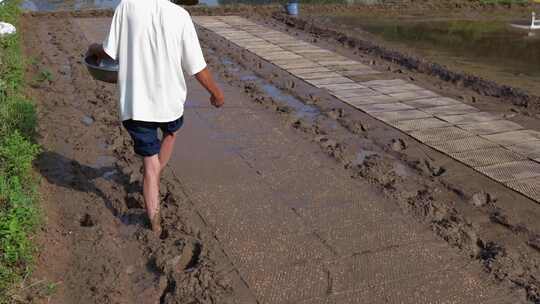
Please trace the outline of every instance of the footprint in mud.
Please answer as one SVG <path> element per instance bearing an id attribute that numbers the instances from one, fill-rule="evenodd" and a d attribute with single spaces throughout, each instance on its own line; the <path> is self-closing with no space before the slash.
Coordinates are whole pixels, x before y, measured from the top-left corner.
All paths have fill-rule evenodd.
<path id="1" fill-rule="evenodd" d="M 292 109 L 290 107 L 286 106 L 283 106 L 279 105 L 277 106 L 276 107 L 276 111 L 280 113 L 292 113 Z"/>
<path id="2" fill-rule="evenodd" d="M 505 253 L 505 249 L 500 245 L 494 242 L 485 242 L 479 239 L 478 242 L 478 246 L 480 247 L 480 251 L 478 257 L 486 263 L 490 263 L 492 261 L 498 256 Z"/>
<path id="3" fill-rule="evenodd" d="M 367 162 L 371 160 L 379 159 L 381 157 L 377 152 L 368 150 L 361 150 L 361 151 L 357 153 L 355 160 L 353 161 L 353 165 L 357 166 L 361 166 L 365 164 Z"/>
<path id="4" fill-rule="evenodd" d="M 316 138 L 315 136 L 315 141 L 319 143 L 323 148 L 334 148 L 338 146 L 338 143 L 334 140 L 330 139 L 326 136 L 317 136 Z"/>
<path id="5" fill-rule="evenodd" d="M 146 227 L 150 227 L 150 223 L 147 217 L 146 212 L 145 210 L 141 209 L 128 209 L 128 210 L 119 215 L 119 218 L 122 223 L 126 225 L 136 225 Z"/>
<path id="6" fill-rule="evenodd" d="M 168 239 L 169 235 L 169 231 L 167 229 L 163 229 L 159 237 L 161 240 L 165 240 Z"/>
<path id="7" fill-rule="evenodd" d="M 297 86 L 296 85 L 295 81 L 291 81 L 288 83 L 288 87 L 291 89 L 293 89 Z"/>
<path id="8" fill-rule="evenodd" d="M 183 271 L 191 271 L 199 265 L 200 259 L 202 252 L 202 244 L 196 240 L 177 240 L 172 246 L 163 244 L 156 253 L 154 261 L 156 268 L 165 274 Z"/>
<path id="9" fill-rule="evenodd" d="M 80 220 L 80 226 L 83 227 L 92 227 L 96 224 L 95 223 L 91 216 L 87 213 L 85 214 L 84 214 Z"/>
<path id="10" fill-rule="evenodd" d="M 315 94 L 309 94 L 309 95 L 306 101 L 305 100 L 306 104 L 310 105 L 317 104 L 320 100 L 320 98 L 319 97 L 314 95 Z"/>
<path id="11" fill-rule="evenodd" d="M 446 174 L 446 170 L 444 167 L 434 164 L 429 160 L 424 160 L 424 164 L 429 173 L 436 177 L 442 176 L 445 172 Z"/>
<path id="12" fill-rule="evenodd" d="M 498 199 L 492 195 L 491 194 L 484 191 L 480 191 L 482 192 L 475 193 L 471 198 L 469 201 L 470 204 L 476 207 L 481 207 L 492 203 L 496 201 Z"/>
<path id="13" fill-rule="evenodd" d="M 328 111 L 325 113 L 329 118 L 337 120 L 337 119 L 342 118 L 344 117 L 345 113 L 344 109 L 340 108 L 336 109 L 335 108 Z"/>
<path id="14" fill-rule="evenodd" d="M 128 193 L 125 200 L 126 202 L 126 207 L 129 209 L 140 209 L 144 208 L 144 204 L 143 197 L 141 193 L 142 192 L 131 192 L 133 193 Z"/>

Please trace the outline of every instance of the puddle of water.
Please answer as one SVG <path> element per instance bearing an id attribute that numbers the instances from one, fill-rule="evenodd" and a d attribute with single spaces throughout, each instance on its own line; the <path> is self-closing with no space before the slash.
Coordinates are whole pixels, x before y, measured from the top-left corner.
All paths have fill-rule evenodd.
<path id="1" fill-rule="evenodd" d="M 305 104 L 293 96 L 288 94 L 254 74 L 248 73 L 240 76 L 240 81 L 247 81 L 255 83 L 261 87 L 264 92 L 270 96 L 277 102 L 288 106 L 293 109 L 294 113 L 293 113 L 297 118 L 301 118 L 310 121 L 314 121 L 319 114 L 320 116 L 320 111 L 315 107 Z M 232 60 L 228 58 L 222 58 L 221 61 L 226 67 L 227 71 L 236 73 L 240 71 L 240 70 Z"/>
<path id="2" fill-rule="evenodd" d="M 412 172 L 412 170 L 408 167 L 401 163 L 397 162 L 395 162 L 393 168 L 394 166 L 394 172 L 399 176 L 404 178 L 407 177 L 411 176 Z"/>
<path id="3" fill-rule="evenodd" d="M 85 126 L 89 126 L 93 124 L 94 123 L 94 119 L 92 117 L 85 115 L 81 120 L 81 121 Z"/>
<path id="4" fill-rule="evenodd" d="M 116 170 L 112 170 L 112 171 L 105 172 L 102 176 L 104 178 L 108 180 L 112 180 L 114 176 L 115 176 L 117 172 Z"/>
<path id="5" fill-rule="evenodd" d="M 273 99 L 277 101 L 285 104 L 293 109 L 295 113 L 294 113 L 298 118 L 302 118 L 306 119 L 310 121 L 314 121 L 316 117 L 320 114 L 320 111 L 316 108 L 312 106 L 306 105 L 296 98 L 292 96 L 285 93 L 276 87 L 267 83 L 262 85 L 262 88 L 266 94 L 270 95 Z"/>
<path id="6" fill-rule="evenodd" d="M 355 165 L 362 165 L 369 157 L 378 155 L 378 153 L 374 151 L 366 150 L 361 150 L 361 151 L 357 153 L 356 158 L 354 162 Z"/>
<path id="7" fill-rule="evenodd" d="M 259 80 L 257 79 L 259 78 L 254 75 L 246 75 L 239 78 L 241 79 L 239 80 L 244 81 L 254 81 Z"/>
<path id="8" fill-rule="evenodd" d="M 540 31 L 536 31 L 536 35 L 532 36 L 525 30 L 516 29 L 509 26 L 510 21 L 506 20 L 480 21 L 474 20 L 435 20 L 425 17 L 418 17 L 406 19 L 345 15 L 340 15 L 323 18 L 350 30 L 361 29 L 373 34 L 390 44 L 390 46 L 407 50 L 411 50 L 432 61 L 444 64 L 452 68 L 466 71 L 503 84 L 507 84 L 526 89 L 535 94 L 540 94 L 540 89 L 537 84 L 540 78 Z"/>
<path id="9" fill-rule="evenodd" d="M 230 72 L 236 72 L 240 71 L 239 67 L 237 67 L 235 63 L 231 60 L 227 58 L 222 58 L 221 61 L 223 65 L 227 66 L 227 70 Z"/>
<path id="10" fill-rule="evenodd" d="M 21 7 L 25 10 L 30 11 L 50 11 L 71 10 L 94 9 L 111 9 L 116 7 L 120 1 L 118 0 L 25 0 L 21 3 Z"/>

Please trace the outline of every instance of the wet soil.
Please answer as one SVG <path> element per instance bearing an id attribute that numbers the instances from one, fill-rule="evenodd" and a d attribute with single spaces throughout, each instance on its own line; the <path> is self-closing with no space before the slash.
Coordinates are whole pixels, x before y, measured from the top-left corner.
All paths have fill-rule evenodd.
<path id="1" fill-rule="evenodd" d="M 540 213 L 540 205 L 485 177 L 376 120 L 340 102 L 322 90 L 314 88 L 243 49 L 204 29 L 200 29 L 203 44 L 217 54 L 222 66 L 220 70 L 222 77 L 247 92 L 254 101 L 283 116 L 285 122 L 316 143 L 340 166 L 349 171 L 351 178 L 369 181 L 385 194 L 384 199 L 395 201 L 414 220 L 427 224 L 442 238 L 483 265 L 486 272 L 518 292 L 531 303 L 540 303 L 540 252 L 535 244 L 540 234 L 540 225 L 537 220 Z M 484 110 L 502 113 L 509 118 L 537 129 L 538 122 L 527 109 L 516 110 L 502 99 L 483 96 L 469 88 L 444 81 L 414 70 L 409 70 L 370 53 L 335 44 L 335 36 L 310 31 L 311 27 L 296 27 L 296 21 L 288 21 L 287 17 L 265 18 L 260 15 L 251 20 L 285 32 L 368 64 L 384 72 L 382 78 L 401 78 L 414 82 L 444 95 L 461 99 Z M 293 105 L 270 92 L 258 78 L 267 80 L 276 88 L 289 94 L 309 108 L 307 117 L 306 108 Z"/>
<path id="2" fill-rule="evenodd" d="M 27 53 L 36 58 L 32 72 L 46 67 L 53 70 L 57 78 L 49 83 L 36 84 L 31 93 L 39 97 L 41 142 L 47 150 L 35 165 L 44 177 L 43 194 L 47 220 L 40 238 L 43 247 L 35 277 L 60 284 L 53 303 L 131 303 L 143 296 L 166 303 L 222 302 L 234 299 L 234 277 L 225 259 L 198 219 L 183 193 L 181 187 L 169 173 L 164 186 L 164 213 L 166 233 L 160 240 L 147 232 L 138 196 L 139 162 L 131 156 L 126 134 L 121 130 L 114 112 L 113 88 L 90 81 L 79 62 L 86 42 L 65 14 L 45 15 L 25 19 L 25 44 Z M 316 144 L 354 179 L 368 181 L 385 195 L 380 199 L 393 201 L 410 215 L 409 220 L 425 223 L 441 237 L 482 265 L 486 271 L 533 303 L 540 303 L 539 205 L 435 151 L 423 146 L 405 135 L 340 102 L 323 91 L 310 86 L 210 32 L 199 29 L 209 62 L 227 82 L 248 94 L 253 102 L 282 117 L 282 122 Z M 477 90 L 475 77 L 468 82 L 449 82 L 423 70 L 404 68 L 404 62 L 349 42 L 340 34 L 278 14 L 272 16 L 274 10 L 261 10 L 253 19 L 363 62 L 383 71 L 388 79 L 403 78 L 450 97 L 459 98 L 484 110 L 499 112 L 529 128 L 538 129 L 534 106 L 524 107 L 522 101 L 515 106 L 487 91 Z M 199 257 L 189 271 L 172 271 L 169 265 L 188 260 L 192 252 Z M 222 9 L 218 13 L 233 13 Z"/>
<path id="3" fill-rule="evenodd" d="M 34 166 L 42 179 L 41 189 L 44 223 L 37 237 L 39 252 L 36 269 L 20 296 L 20 303 L 236 303 L 233 287 L 238 280 L 228 261 L 183 192 L 181 184 L 170 171 L 166 170 L 162 185 L 162 216 L 164 231 L 160 238 L 150 232 L 142 204 L 141 191 L 140 160 L 133 155 L 129 138 L 119 123 L 116 109 L 115 86 L 98 83 L 91 79 L 81 62 L 88 43 L 77 24 L 71 18 L 51 16 L 35 17 L 26 16 L 22 22 L 25 54 L 31 59 L 27 77 L 32 86 L 28 92 L 37 103 L 39 119 L 39 142 L 44 149 Z M 40 83 L 34 75 L 47 70 L 54 76 Z"/>

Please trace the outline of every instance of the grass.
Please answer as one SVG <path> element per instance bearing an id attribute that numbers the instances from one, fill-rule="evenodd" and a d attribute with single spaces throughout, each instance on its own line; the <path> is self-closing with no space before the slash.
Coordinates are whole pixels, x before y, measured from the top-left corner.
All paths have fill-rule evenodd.
<path id="1" fill-rule="evenodd" d="M 36 114 L 34 104 L 24 96 L 23 91 L 25 84 L 24 72 L 25 64 L 21 47 L 20 33 L 0 38 L 0 304 L 13 303 L 15 287 L 28 275 L 32 265 L 34 250 L 31 240 L 31 236 L 38 222 L 37 193 L 37 181 L 32 172 L 32 163 L 39 152 L 39 148 L 33 141 L 36 123 Z M 18 28 L 20 13 L 18 0 L 7 0 L 0 8 L 0 20 L 14 24 Z M 52 75 L 43 75 L 46 81 Z"/>
<path id="2" fill-rule="evenodd" d="M 481 3 L 484 4 L 504 5 L 521 4 L 527 4 L 531 2 L 530 0 L 480 0 Z"/>
<path id="3" fill-rule="evenodd" d="M 39 87 L 44 83 L 50 83 L 54 81 L 54 77 L 52 72 L 46 69 L 41 69 L 38 74 L 34 77 L 33 83 L 31 85 L 35 87 Z"/>

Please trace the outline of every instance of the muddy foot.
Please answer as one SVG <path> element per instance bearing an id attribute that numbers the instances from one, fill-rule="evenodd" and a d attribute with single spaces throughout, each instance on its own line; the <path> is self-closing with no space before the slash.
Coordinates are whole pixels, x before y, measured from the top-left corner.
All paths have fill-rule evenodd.
<path id="1" fill-rule="evenodd" d="M 153 232 L 158 238 L 161 237 L 162 231 L 161 223 L 159 215 L 157 216 L 156 216 L 152 219 L 150 219 L 151 224 L 151 228 Z"/>

